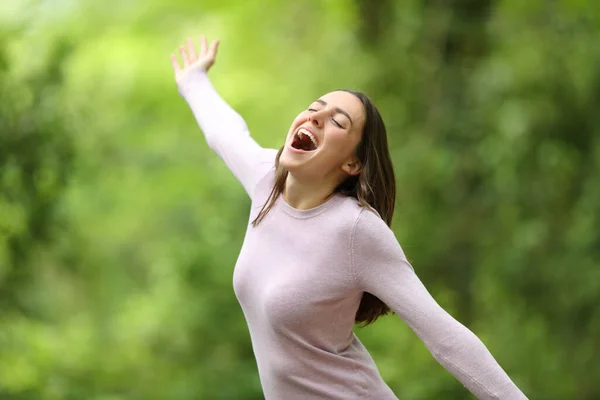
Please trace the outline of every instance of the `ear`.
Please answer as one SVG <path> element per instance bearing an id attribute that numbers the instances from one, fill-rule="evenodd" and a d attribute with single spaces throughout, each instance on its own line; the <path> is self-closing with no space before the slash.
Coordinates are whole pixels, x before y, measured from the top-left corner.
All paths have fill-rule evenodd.
<path id="1" fill-rule="evenodd" d="M 347 174 L 351 176 L 355 176 L 359 174 L 361 171 L 361 164 L 359 159 L 355 156 L 353 156 L 353 157 L 345 162 L 342 166 L 342 170 Z"/>

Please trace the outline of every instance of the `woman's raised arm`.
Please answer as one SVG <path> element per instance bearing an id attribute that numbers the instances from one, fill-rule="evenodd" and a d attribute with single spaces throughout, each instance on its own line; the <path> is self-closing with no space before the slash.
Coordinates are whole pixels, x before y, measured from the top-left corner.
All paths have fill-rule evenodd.
<path id="1" fill-rule="evenodd" d="M 184 66 L 181 66 L 176 55 L 170 55 L 175 74 L 175 79 L 179 92 L 189 105 L 195 118 L 203 132 L 208 145 L 226 164 L 250 196 L 257 181 L 273 167 L 276 150 L 263 148 L 251 137 L 247 126 L 243 118 L 224 101 L 217 92 L 206 74 L 215 62 L 219 41 L 214 41 L 207 47 L 206 37 L 202 36 L 200 42 L 200 49 L 197 51 L 192 39 L 187 39 L 186 45 L 179 46 L 179 51 Z"/>

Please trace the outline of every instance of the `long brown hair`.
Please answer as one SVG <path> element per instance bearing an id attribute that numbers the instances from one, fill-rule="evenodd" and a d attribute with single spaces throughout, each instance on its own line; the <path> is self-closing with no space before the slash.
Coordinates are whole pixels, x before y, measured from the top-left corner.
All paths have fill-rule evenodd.
<path id="1" fill-rule="evenodd" d="M 360 161 L 361 171 L 357 176 L 351 176 L 339 185 L 333 192 L 356 198 L 361 206 L 373 209 L 378 213 L 388 226 L 391 226 L 396 197 L 395 178 L 387 141 L 386 129 L 382 118 L 378 110 L 369 98 L 364 94 L 353 90 L 343 89 L 341 90 L 352 94 L 362 101 L 366 116 L 364 125 L 362 138 L 356 149 L 356 154 Z M 355 323 L 363 323 L 363 326 L 369 325 L 379 317 L 386 314 L 390 311 L 389 307 L 375 296 L 364 291 L 355 319 Z M 251 224 L 256 227 L 270 211 L 279 197 L 283 193 L 288 172 L 279 162 L 283 146 L 276 155 L 275 164 L 275 182 L 270 194 L 258 215 Z"/>

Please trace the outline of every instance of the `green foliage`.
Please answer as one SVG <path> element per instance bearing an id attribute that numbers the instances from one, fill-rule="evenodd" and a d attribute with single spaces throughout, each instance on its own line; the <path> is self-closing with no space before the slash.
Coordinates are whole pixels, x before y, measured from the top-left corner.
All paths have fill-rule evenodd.
<path id="1" fill-rule="evenodd" d="M 169 56 L 186 37 L 204 33 L 223 42 L 211 78 L 223 97 L 244 116 L 257 140 L 265 146 L 279 147 L 293 117 L 317 96 L 343 86 L 364 91 L 378 104 L 386 121 L 399 186 L 394 230 L 424 283 L 442 305 L 481 338 L 508 373 L 532 399 L 598 399 L 600 374 L 600 230 L 600 52 L 596 42 L 600 28 L 600 6 L 590 0 L 545 2 L 508 0 L 454 1 L 412 0 L 400 2 L 367 0 L 203 2 L 150 0 L 145 2 L 12 2 L 2 5 L 0 47 L 0 399 L 262 399 L 262 395 L 246 324 L 231 287 L 231 273 L 242 241 L 249 204 L 241 187 L 206 145 L 188 109 L 174 86 Z M 413 333 L 396 317 L 387 317 L 357 332 L 374 357 L 384 378 L 401 399 L 463 399 L 468 395 L 462 385 L 440 367 Z"/>

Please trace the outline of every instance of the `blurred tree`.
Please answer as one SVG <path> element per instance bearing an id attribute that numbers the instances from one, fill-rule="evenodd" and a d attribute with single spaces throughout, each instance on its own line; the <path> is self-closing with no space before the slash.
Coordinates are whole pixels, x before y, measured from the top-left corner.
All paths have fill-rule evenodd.
<path id="1" fill-rule="evenodd" d="M 61 118 L 61 112 L 55 106 L 55 96 L 63 81 L 61 69 L 62 64 L 69 51 L 69 46 L 63 41 L 57 41 L 44 68 L 34 75 L 25 77 L 22 81 L 15 78 L 18 74 L 12 69 L 7 49 L 7 32 L 1 32 L 0 37 L 0 146 L 0 222 L 3 232 L 0 241 L 0 311 L 17 311 L 34 318 L 36 314 L 36 308 L 27 306 L 27 300 L 19 297 L 20 290 L 32 280 L 35 273 L 28 264 L 29 258 L 38 246 L 51 246 L 53 241 L 60 232 L 63 221 L 59 208 L 61 196 L 68 182 L 74 155 L 71 137 Z"/>

